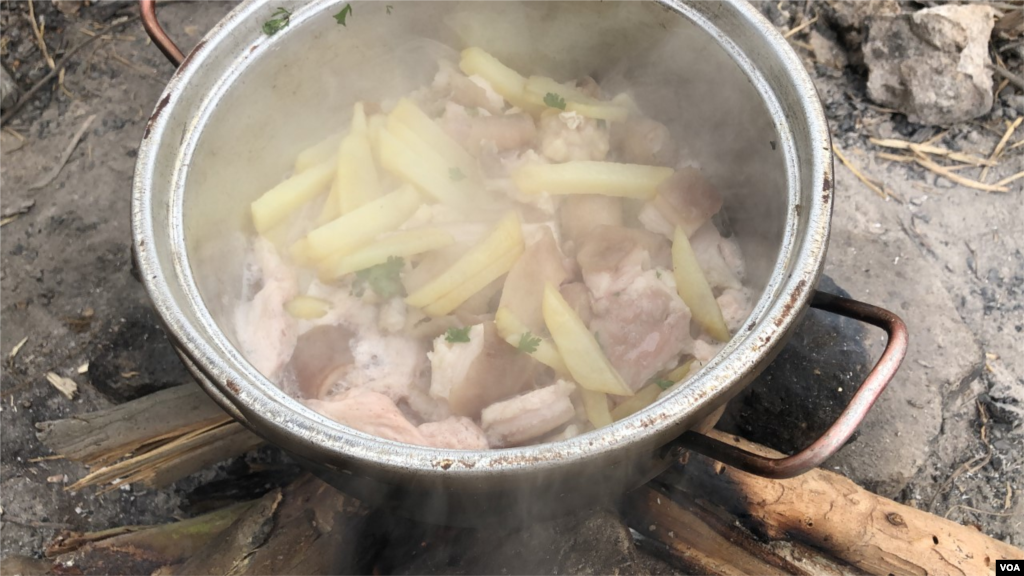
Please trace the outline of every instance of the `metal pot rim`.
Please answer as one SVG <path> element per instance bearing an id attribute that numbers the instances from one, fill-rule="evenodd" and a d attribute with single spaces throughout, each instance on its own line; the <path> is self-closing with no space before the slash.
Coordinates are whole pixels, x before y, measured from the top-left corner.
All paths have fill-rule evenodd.
<path id="1" fill-rule="evenodd" d="M 828 126 L 812 81 L 784 39 L 754 7 L 742 0 L 725 0 L 721 7 L 769 39 L 798 99 L 796 107 L 805 115 L 815 145 L 810 152 L 812 161 L 800 170 L 810 173 L 816 194 L 800 208 L 807 213 L 804 228 L 800 230 L 793 207 L 799 202 L 801 184 L 797 178 L 795 145 L 788 130 L 778 127 L 788 174 L 787 227 L 772 276 L 750 318 L 760 318 L 743 326 L 723 350 L 685 386 L 646 409 L 613 425 L 567 440 L 542 445 L 482 451 L 457 451 L 406 445 L 357 432 L 316 413 L 291 398 L 260 374 L 233 348 L 204 307 L 188 263 L 182 221 L 182 196 L 187 168 L 206 117 L 220 93 L 244 68 L 244 62 L 219 80 L 180 139 L 168 137 L 171 115 L 162 109 L 175 107 L 175 97 L 238 25 L 266 6 L 268 0 L 251 0 L 239 6 L 213 28 L 186 59 L 167 86 L 151 119 L 139 150 L 132 195 L 133 250 L 143 284 L 178 348 L 202 372 L 204 388 L 229 412 L 252 428 L 286 439 L 328 464 L 369 466 L 395 473 L 414 473 L 422 477 L 457 476 L 467 480 L 500 474 L 514 476 L 626 452 L 651 444 L 653 438 L 670 438 L 681 433 L 679 421 L 727 393 L 739 376 L 753 370 L 781 342 L 810 299 L 824 262 L 832 208 L 832 155 Z M 154 206 L 152 190 L 156 160 L 164 145 L 177 154 L 170 203 L 174 279 L 186 295 L 184 306 L 175 298 L 161 265 L 153 223 Z M 715 38 L 756 86 L 777 124 L 784 113 L 756 66 L 698 10 L 677 0 L 658 0 L 665 7 L 694 22 Z M 272 37 L 258 40 L 246 57 L 268 50 Z M 313 9 L 298 11 L 293 18 L 297 23 L 322 11 Z M 199 320 L 192 323 L 186 311 Z"/>

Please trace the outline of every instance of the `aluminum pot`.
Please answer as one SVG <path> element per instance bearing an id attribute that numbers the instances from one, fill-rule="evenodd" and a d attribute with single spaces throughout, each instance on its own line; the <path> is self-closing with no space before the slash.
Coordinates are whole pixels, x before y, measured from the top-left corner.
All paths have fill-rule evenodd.
<path id="1" fill-rule="evenodd" d="M 812 82 L 782 36 L 747 2 L 447 2 L 355 3 L 344 27 L 333 18 L 346 3 L 328 0 L 286 4 L 292 13 L 288 27 L 269 37 L 261 29 L 282 2 L 252 0 L 236 7 L 185 58 L 156 22 L 153 0 L 142 0 L 144 23 L 157 45 L 179 67 L 156 106 L 139 149 L 132 200 L 133 245 L 137 271 L 183 360 L 207 392 L 228 412 L 259 435 L 280 446 L 328 482 L 367 501 L 435 522 L 470 525 L 492 517 L 527 518 L 595 504 L 641 484 L 669 466 L 687 448 L 753 473 L 787 478 L 817 466 L 844 444 L 894 374 L 908 345 L 905 326 L 894 314 L 870 305 L 816 292 L 828 242 L 833 196 L 831 137 Z M 682 388 L 639 413 L 600 430 L 557 443 L 487 451 L 456 451 L 399 444 L 349 429 L 302 406 L 257 372 L 238 352 L 225 319 L 232 301 L 223 291 L 231 260 L 202 273 L 204 252 L 227 252 L 222 232 L 245 228 L 249 203 L 285 175 L 296 152 L 340 126 L 355 100 L 395 96 L 430 81 L 438 50 L 479 43 L 515 68 L 567 78 L 588 74 L 630 87 L 645 111 L 685 137 L 689 152 L 723 193 L 726 214 L 748 262 L 748 281 L 761 294 L 750 316 L 725 348 Z M 884 328 L 890 338 L 883 355 L 841 416 L 820 439 L 799 453 L 773 461 L 691 430 L 755 378 L 780 350 L 806 308 L 816 307 Z"/>

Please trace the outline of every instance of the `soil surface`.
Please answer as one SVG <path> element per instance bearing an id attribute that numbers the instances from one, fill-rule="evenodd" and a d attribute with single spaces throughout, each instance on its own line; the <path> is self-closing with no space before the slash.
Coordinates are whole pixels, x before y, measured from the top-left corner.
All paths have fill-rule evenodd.
<path id="1" fill-rule="evenodd" d="M 88 472 L 79 464 L 53 459 L 35 437 L 34 423 L 96 410 L 190 380 L 161 331 L 142 286 L 131 277 L 129 207 L 135 156 L 148 117 L 174 70 L 134 20 L 75 54 L 59 86 L 47 85 L 2 133 L 2 264 L 0 270 L 2 377 L 0 419 L 0 554 L 39 555 L 57 529 L 96 530 L 117 526 L 163 522 L 201 512 L 216 503 L 254 494 L 294 477 L 286 457 L 271 448 L 219 465 L 161 490 L 130 487 L 106 493 L 64 491 L 64 487 Z M 911 124 L 904 116 L 875 107 L 866 99 L 864 71 L 852 65 L 837 69 L 818 62 L 806 43 L 811 32 L 835 38 L 823 5 L 766 2 L 758 5 L 781 31 L 792 29 L 821 9 L 820 20 L 790 38 L 818 86 L 838 148 L 860 172 L 884 184 L 888 197 L 880 197 L 843 165 L 836 161 L 836 199 L 829 259 L 822 288 L 894 310 L 908 322 L 912 348 L 897 377 L 855 437 L 827 466 L 882 494 L 978 528 L 1015 546 L 1024 546 L 1024 392 L 1024 199 L 1024 180 L 1015 181 L 1007 195 L 972 190 L 915 165 L 882 160 L 869 136 L 923 141 L 987 157 L 1018 110 L 1012 86 L 1003 90 L 990 114 L 947 130 Z M 774 365 L 731 406 L 720 426 L 786 452 L 807 444 L 838 414 L 878 355 L 885 338 L 876 330 L 812 311 Z M 35 18 L 44 24 L 46 47 L 54 60 L 121 17 L 136 15 L 134 3 L 100 3 L 65 14 L 49 1 L 35 1 Z M 50 70 L 29 26 L 27 3 L 3 3 L 0 21 L 3 28 L 2 62 L 23 93 Z M 222 2 L 160 4 L 160 21 L 186 52 L 234 5 Z M 1008 149 L 987 180 L 993 182 L 1024 169 L 1024 146 Z M 75 380 L 79 393 L 70 401 L 46 381 L 48 371 Z M 46 183 L 77 131 L 92 117 L 91 123 L 56 177 Z M 959 173 L 976 180 L 977 168 Z M 1024 128 L 1009 143 L 1022 141 Z"/>

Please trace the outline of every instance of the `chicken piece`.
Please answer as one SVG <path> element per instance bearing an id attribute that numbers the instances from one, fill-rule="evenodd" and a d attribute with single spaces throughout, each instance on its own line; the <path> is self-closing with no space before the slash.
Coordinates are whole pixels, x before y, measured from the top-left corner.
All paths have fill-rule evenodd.
<path id="1" fill-rule="evenodd" d="M 602 96 L 601 89 L 596 80 L 589 76 L 584 76 L 577 80 L 576 85 L 576 89 L 580 92 L 596 100 L 602 100 Z"/>
<path id="2" fill-rule="evenodd" d="M 523 149 L 529 147 L 535 141 L 537 130 L 533 118 L 527 114 L 521 113 L 483 116 L 479 114 L 475 116 L 470 115 L 465 108 L 455 105 L 448 105 L 440 121 L 441 128 L 468 152 L 474 156 L 480 156 L 485 142 L 494 146 L 488 149 L 489 153 Z"/>
<path id="3" fill-rule="evenodd" d="M 298 282 L 293 272 L 281 259 L 272 243 L 261 237 L 256 240 L 253 247 L 253 255 L 259 264 L 262 286 L 252 300 L 239 306 L 234 313 L 234 327 L 240 350 L 247 360 L 262 374 L 270 380 L 276 380 L 292 355 L 298 336 L 298 322 L 283 309 L 285 304 L 298 294 Z"/>
<path id="4" fill-rule="evenodd" d="M 634 116 L 621 123 L 614 123 L 611 135 L 612 148 L 623 162 L 636 164 L 674 167 L 678 158 L 678 149 L 668 129 L 664 124 L 645 117 Z"/>
<path id="5" fill-rule="evenodd" d="M 539 239 L 530 244 L 508 273 L 504 283 L 499 306 L 507 308 L 517 318 L 534 334 L 542 333 L 545 326 L 541 309 L 541 304 L 545 282 L 557 287 L 569 276 L 563 264 L 563 257 L 549 227 L 537 228 Z"/>
<path id="6" fill-rule="evenodd" d="M 425 436 L 411 423 L 406 418 L 394 402 L 386 396 L 369 390 L 357 388 L 325 400 L 306 400 L 305 404 L 315 411 L 344 425 L 359 431 L 386 439 L 404 443 L 425 446 L 431 445 Z"/>
<path id="7" fill-rule="evenodd" d="M 745 275 L 744 264 L 740 250 L 734 240 L 723 238 L 714 224 L 709 222 L 703 226 L 691 237 L 690 242 L 698 262 L 710 286 L 717 291 L 730 288 L 738 290 L 743 289 L 742 280 Z"/>
<path id="8" fill-rule="evenodd" d="M 599 342 L 608 359 L 632 391 L 640 390 L 657 372 L 673 367 L 681 354 L 691 351 L 693 343 L 690 333 L 691 312 L 678 295 L 670 272 L 655 269 L 642 272 L 621 290 L 595 299 L 593 303 L 593 319 L 588 327 L 597 335 Z"/>
<path id="9" fill-rule="evenodd" d="M 462 450 L 486 450 L 489 446 L 488 441 L 483 431 L 469 418 L 453 416 L 440 421 L 423 423 L 417 428 L 431 446 L 442 448 Z"/>
<path id="10" fill-rule="evenodd" d="M 603 298 L 630 285 L 641 272 L 652 267 L 670 268 L 671 256 L 670 242 L 657 235 L 643 230 L 603 225 L 595 227 L 586 234 L 579 246 L 577 258 L 584 281 L 595 298 Z"/>
<path id="11" fill-rule="evenodd" d="M 582 282 L 573 282 L 561 286 L 559 290 L 562 296 L 571 307 L 584 324 L 589 325 L 593 316 L 592 308 L 589 289 Z"/>
<path id="12" fill-rule="evenodd" d="M 425 368 L 423 346 L 417 339 L 404 335 L 382 335 L 371 327 L 361 331 L 358 337 L 351 341 L 350 348 L 353 360 L 349 370 L 343 372 L 335 371 L 339 376 L 330 388 L 329 395 L 357 388 L 362 388 L 388 396 L 394 403 L 406 399 L 413 384 Z"/>
<path id="13" fill-rule="evenodd" d="M 452 416 L 451 412 L 446 400 L 435 398 L 429 394 L 429 375 L 426 375 L 425 382 L 421 384 L 417 383 L 410 387 L 409 394 L 405 401 L 409 408 L 421 422 L 435 422 L 443 420 Z"/>
<path id="14" fill-rule="evenodd" d="M 432 367 L 430 394 L 436 398 L 446 398 L 453 414 L 475 418 L 485 406 L 517 394 L 531 386 L 540 364 L 528 355 L 520 352 L 500 337 L 493 322 L 474 325 L 469 332 L 469 342 L 448 342 L 445 334 L 434 339 L 434 351 L 428 354 Z"/>
<path id="15" fill-rule="evenodd" d="M 671 239 L 677 226 L 682 227 L 687 236 L 691 236 L 722 208 L 722 199 L 717 190 L 694 167 L 681 168 L 658 187 L 658 192 L 654 199 L 644 204 L 638 216 L 641 223 L 649 230 Z"/>
<path id="16" fill-rule="evenodd" d="M 295 376 L 299 390 L 304 398 L 313 399 L 323 398 L 334 383 L 350 370 L 354 362 L 349 343 L 356 336 L 349 327 L 341 325 L 325 325 L 315 327 L 298 337 L 294 353 L 290 360 L 289 365 Z"/>
<path id="17" fill-rule="evenodd" d="M 725 322 L 731 333 L 735 334 L 741 327 L 751 311 L 750 296 L 747 289 L 726 288 L 716 300 L 722 312 Z"/>
<path id="18" fill-rule="evenodd" d="M 550 109 L 541 115 L 538 128 L 539 148 L 542 155 L 553 162 L 586 161 L 600 161 L 605 159 L 609 151 L 609 135 L 607 129 L 601 127 L 597 120 L 584 117 L 575 112 L 559 112 Z"/>
<path id="19" fill-rule="evenodd" d="M 565 240 L 565 246 L 571 247 L 568 251 L 574 254 L 585 235 L 596 226 L 604 225 L 621 227 L 623 222 L 622 203 L 621 198 L 599 195 L 569 195 L 564 198 L 558 212 L 560 229 Z"/>
<path id="20" fill-rule="evenodd" d="M 483 410 L 481 416 L 482 425 L 491 446 L 500 447 L 521 445 L 532 439 L 542 436 L 569 422 L 575 415 L 575 410 L 569 397 L 575 389 L 575 385 L 564 380 L 558 380 L 554 385 L 530 392 L 517 397 L 490 405 Z"/>
<path id="21" fill-rule="evenodd" d="M 695 356 L 697 366 L 702 367 L 715 357 L 722 348 L 724 348 L 725 344 L 714 341 L 706 337 L 702 337 L 694 341 L 693 352 L 691 353 Z"/>
<path id="22" fill-rule="evenodd" d="M 486 110 L 492 114 L 500 114 L 504 107 L 504 99 L 494 91 L 485 80 L 477 76 L 467 77 L 452 64 L 442 59 L 439 63 L 439 70 L 434 80 L 434 86 L 440 91 L 447 91 L 452 102 L 469 109 L 477 108 Z"/>

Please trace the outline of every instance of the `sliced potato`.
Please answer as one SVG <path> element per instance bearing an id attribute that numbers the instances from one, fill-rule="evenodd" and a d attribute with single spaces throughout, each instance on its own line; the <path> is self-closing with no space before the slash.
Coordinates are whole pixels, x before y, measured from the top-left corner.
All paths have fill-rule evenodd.
<path id="1" fill-rule="evenodd" d="M 309 257 L 319 262 L 330 256 L 349 254 L 371 242 L 378 235 L 395 229 L 410 217 L 422 203 L 419 193 L 409 185 L 366 204 L 310 232 L 307 237 Z"/>
<path id="2" fill-rule="evenodd" d="M 495 57 L 478 47 L 471 47 L 462 51 L 459 66 L 462 71 L 469 76 L 476 75 L 487 81 L 495 91 L 513 105 L 533 114 L 539 114 L 545 107 L 534 104 L 525 94 L 526 78 L 514 70 L 506 66 Z"/>
<path id="3" fill-rule="evenodd" d="M 422 308 L 446 295 L 476 276 L 497 259 L 517 249 L 521 255 L 523 248 L 523 241 L 519 217 L 517 213 L 511 212 L 500 220 L 491 233 L 479 244 L 464 255 L 442 274 L 408 296 L 405 301 L 410 305 Z M 501 275 L 497 274 L 492 280 Z"/>
<path id="4" fill-rule="evenodd" d="M 430 317 L 439 317 L 449 314 L 474 295 L 484 289 L 494 281 L 508 272 L 522 254 L 523 248 L 521 244 L 496 259 L 489 262 L 486 267 L 451 291 L 422 309 Z"/>
<path id="5" fill-rule="evenodd" d="M 454 140 L 435 122 L 429 117 L 413 102 L 406 98 L 402 98 L 388 116 L 388 128 L 392 127 L 398 123 L 405 125 L 428 146 L 444 159 L 446 166 L 460 168 L 467 178 L 479 180 L 479 170 L 476 160 Z"/>
<path id="6" fill-rule="evenodd" d="M 633 397 L 624 401 L 611 411 L 611 417 L 616 421 L 621 420 L 645 408 L 654 402 L 664 390 L 656 384 L 652 383 L 639 390 Z"/>
<path id="7" fill-rule="evenodd" d="M 332 187 L 332 195 L 338 203 L 339 213 L 343 215 L 351 212 L 357 208 L 381 196 L 381 190 L 368 135 L 367 122 L 362 102 L 355 104 L 350 132 L 341 142 L 337 154 L 337 172 Z"/>
<path id="8" fill-rule="evenodd" d="M 446 230 L 435 228 L 422 228 L 391 234 L 350 254 L 329 258 L 319 266 L 319 276 L 321 280 L 327 281 L 383 263 L 393 256 L 406 257 L 446 247 L 455 243 L 454 237 Z"/>
<path id="9" fill-rule="evenodd" d="M 664 378 L 674 383 L 672 384 L 678 383 L 684 379 L 688 375 L 695 360 L 694 359 L 690 359 L 667 374 L 666 374 Z"/>
<path id="10" fill-rule="evenodd" d="M 545 287 L 542 306 L 545 323 L 561 356 L 573 378 L 580 386 L 588 390 L 624 396 L 632 396 L 633 392 L 622 379 L 605 355 L 595 337 L 555 287 L 549 283 Z"/>
<path id="11" fill-rule="evenodd" d="M 656 195 L 658 186 L 673 174 L 672 168 L 594 161 L 575 161 L 558 164 L 529 164 L 517 170 L 513 175 L 513 180 L 522 192 L 533 194 L 544 192 L 557 195 L 570 194 L 596 194 L 649 200 Z"/>
<path id="12" fill-rule="evenodd" d="M 536 360 L 548 366 L 560 374 L 565 375 L 569 374 L 568 370 L 557 349 L 549 339 L 532 332 L 507 308 L 499 306 L 494 319 L 499 334 L 510 344 L 518 348 L 524 334 L 529 332 L 532 337 L 539 339 L 536 349 L 528 354 Z"/>
<path id="13" fill-rule="evenodd" d="M 613 422 L 613 417 L 609 409 L 608 402 L 606 394 L 581 388 L 581 395 L 588 419 L 595 428 L 600 428 L 609 425 Z"/>
<path id="14" fill-rule="evenodd" d="M 531 330 L 535 333 L 544 329 L 544 322 L 541 309 L 543 290 L 546 283 L 558 286 L 570 276 L 563 265 L 563 257 L 553 234 L 549 228 L 543 227 L 539 238 L 528 247 L 505 279 L 499 306 L 506 308 L 527 327 L 524 330 Z"/>
<path id="15" fill-rule="evenodd" d="M 471 203 L 471 198 L 466 194 L 465 189 L 452 180 L 448 167 L 436 160 L 436 155 L 428 155 L 412 146 L 389 130 L 383 130 L 380 134 L 380 151 L 381 165 L 407 183 L 412 184 L 440 202 L 462 210 Z"/>
<path id="16" fill-rule="evenodd" d="M 381 165 L 380 148 L 380 133 L 386 128 L 387 118 L 384 114 L 375 114 L 367 118 L 367 135 L 370 142 L 372 152 L 377 163 Z"/>
<path id="17" fill-rule="evenodd" d="M 334 160 L 342 138 L 341 134 L 332 134 L 318 143 L 303 150 L 296 157 L 293 174 L 298 174 L 312 167 L 327 161 Z"/>
<path id="18" fill-rule="evenodd" d="M 327 314 L 331 307 L 330 302 L 314 297 L 306 295 L 300 295 L 288 301 L 284 306 L 286 311 L 295 318 L 309 320 L 320 318 Z"/>
<path id="19" fill-rule="evenodd" d="M 299 174 L 292 176 L 265 193 L 251 204 L 251 208 L 254 226 L 258 232 L 262 233 L 271 229 L 304 204 L 325 190 L 332 180 L 335 174 L 335 167 L 333 162 L 324 162 Z"/>
<path id="20" fill-rule="evenodd" d="M 595 99 L 581 92 L 575 88 L 566 86 L 550 78 L 541 76 L 531 76 L 525 83 L 525 97 L 534 104 L 540 106 L 547 106 L 545 99 L 548 94 L 556 94 L 564 100 L 566 111 L 575 112 L 585 117 L 613 121 L 623 121 L 628 117 L 629 111 L 626 107 Z"/>
<path id="21" fill-rule="evenodd" d="M 694 319 L 717 340 L 724 342 L 730 340 L 730 334 L 723 317 L 721 310 L 701 269 L 685 232 L 680 226 L 675 228 L 672 252 L 673 265 L 678 294 L 689 308 Z"/>

